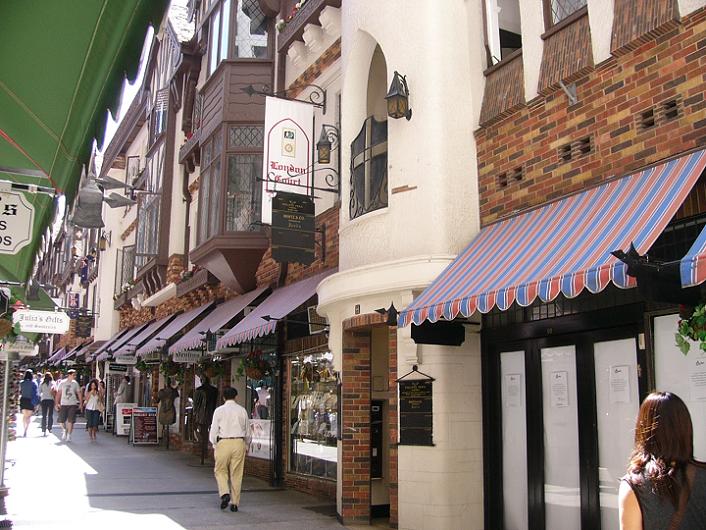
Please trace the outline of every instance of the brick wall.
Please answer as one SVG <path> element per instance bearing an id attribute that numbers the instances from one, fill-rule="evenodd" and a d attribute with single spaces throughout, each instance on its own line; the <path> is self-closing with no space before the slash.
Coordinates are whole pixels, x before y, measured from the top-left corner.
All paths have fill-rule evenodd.
<path id="1" fill-rule="evenodd" d="M 517 211 L 538 205 L 678 154 L 706 144 L 706 78 L 706 8 L 693 14 L 674 29 L 646 40 L 637 47 L 605 62 L 577 81 L 578 104 L 571 106 L 562 90 L 551 90 L 503 118 L 476 131 L 478 159 L 481 223 L 485 225 Z M 655 127 L 642 128 L 639 117 L 651 111 L 655 116 Z M 563 159 L 559 150 L 568 145 L 572 155 L 570 160 Z M 587 139 L 590 153 L 582 153 L 580 141 Z M 671 102 L 676 102 L 676 116 L 670 117 Z"/>
<path id="2" fill-rule="evenodd" d="M 344 524 L 368 524 L 370 517 L 370 402 L 371 390 L 370 386 L 371 368 L 371 330 L 363 329 L 345 330 L 343 338 L 342 395 L 342 463 L 342 503 L 341 514 Z"/>

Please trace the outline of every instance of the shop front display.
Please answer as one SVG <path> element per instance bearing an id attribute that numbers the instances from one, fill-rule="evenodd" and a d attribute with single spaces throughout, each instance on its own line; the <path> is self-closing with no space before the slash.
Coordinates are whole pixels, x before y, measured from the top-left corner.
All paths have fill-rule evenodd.
<path id="1" fill-rule="evenodd" d="M 290 392 L 289 398 L 290 424 L 289 472 L 297 473 L 335 480 L 337 472 L 337 440 L 339 428 L 338 385 L 336 374 L 332 368 L 332 354 L 327 352 L 292 356 L 289 360 Z"/>
<path id="2" fill-rule="evenodd" d="M 275 380 L 272 367 L 276 365 L 276 354 L 273 346 L 261 345 L 242 358 L 239 371 L 245 375 L 245 395 L 244 404 L 250 418 L 250 427 L 251 443 L 248 449 L 248 457 L 257 458 L 267 460 L 273 460 L 274 452 L 273 442 L 274 436 L 273 429 L 274 425 L 273 420 L 275 416 L 274 404 Z"/>

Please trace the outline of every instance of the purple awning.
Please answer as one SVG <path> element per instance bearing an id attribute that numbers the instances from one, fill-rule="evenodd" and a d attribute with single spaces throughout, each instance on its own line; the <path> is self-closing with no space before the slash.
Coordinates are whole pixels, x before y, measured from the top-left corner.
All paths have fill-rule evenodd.
<path id="1" fill-rule="evenodd" d="M 316 288 L 321 281 L 336 271 L 332 269 L 309 278 L 275 290 L 275 291 L 231 330 L 217 341 L 217 348 L 225 348 L 242 342 L 269 334 L 275 331 L 278 319 L 282 319 L 299 306 L 316 294 Z M 264 320 L 262 316 L 270 316 L 271 320 Z"/>
<path id="2" fill-rule="evenodd" d="M 66 352 L 65 348 L 62 347 L 55 351 L 47 360 L 48 363 L 52 363 L 61 356 L 63 356 Z"/>
<path id="3" fill-rule="evenodd" d="M 113 345 L 131 330 L 128 328 L 119 331 L 101 345 L 92 353 L 92 358 L 87 360 L 104 360 L 108 355 L 108 351 Z"/>
<path id="4" fill-rule="evenodd" d="M 134 355 L 139 347 L 144 343 L 150 339 L 176 317 L 176 313 L 153 322 L 142 328 L 140 332 L 136 334 L 113 351 L 114 358 L 120 355 Z"/>
<path id="5" fill-rule="evenodd" d="M 169 354 L 174 354 L 183 351 L 200 349 L 202 345 L 203 334 L 209 331 L 215 332 L 221 329 L 225 326 L 245 308 L 249 305 L 265 292 L 268 288 L 262 287 L 231 299 L 219 305 L 210 313 L 200 321 L 185 335 L 169 348 Z"/>
<path id="6" fill-rule="evenodd" d="M 137 350 L 137 355 L 144 355 L 158 350 L 163 346 L 173 337 L 182 331 L 186 327 L 199 318 L 214 306 L 212 301 L 197 308 L 179 315 L 146 343 Z"/>
<path id="7" fill-rule="evenodd" d="M 96 361 L 103 361 L 108 359 L 110 355 L 114 355 L 119 350 L 134 337 L 149 325 L 149 323 L 145 323 L 134 327 L 128 330 L 115 340 L 112 344 L 96 357 Z"/>

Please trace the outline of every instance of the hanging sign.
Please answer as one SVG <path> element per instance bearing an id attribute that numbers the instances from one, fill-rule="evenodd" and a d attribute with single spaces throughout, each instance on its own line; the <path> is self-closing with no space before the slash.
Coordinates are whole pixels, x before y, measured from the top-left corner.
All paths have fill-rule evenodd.
<path id="1" fill-rule="evenodd" d="M 8 191 L 4 191 L 0 193 L 0 254 L 16 254 L 31 242 L 35 211 L 33 206 L 25 197 L 23 193 Z"/>
<path id="2" fill-rule="evenodd" d="M 13 324 L 20 324 L 20 330 L 24 332 L 30 332 L 52 334 L 63 334 L 68 332 L 70 323 L 70 317 L 66 313 L 59 311 L 21 310 L 13 312 Z"/>
<path id="3" fill-rule="evenodd" d="M 124 365 L 134 365 L 137 363 L 137 359 L 135 355 L 119 355 L 114 358 L 114 363 Z"/>
<path id="4" fill-rule="evenodd" d="M 176 353 L 173 356 L 173 361 L 177 363 L 187 363 L 191 364 L 198 363 L 202 359 L 203 355 L 202 351 L 192 351 L 187 350 Z"/>
<path id="5" fill-rule="evenodd" d="M 315 208 L 313 199 L 307 196 L 279 191 L 273 199 L 272 204 L 272 228 L 271 232 L 272 244 L 272 256 L 275 261 L 282 262 L 299 263 L 305 265 L 311 264 L 315 258 Z"/>
<path id="6" fill-rule="evenodd" d="M 68 308 L 75 309 L 79 307 L 80 300 L 79 299 L 80 296 L 78 292 L 69 292 L 67 298 Z"/>
<path id="7" fill-rule="evenodd" d="M 432 379 L 416 380 L 399 381 L 400 445 L 414 445 L 433 446 L 432 431 L 433 414 L 432 403 Z"/>
<path id="8" fill-rule="evenodd" d="M 272 221 L 272 200 L 277 192 L 282 191 L 303 195 L 310 195 L 311 180 L 313 137 L 313 106 L 303 103 L 285 100 L 273 97 L 266 97 L 264 154 L 263 165 L 262 222 L 270 225 Z"/>
<path id="9" fill-rule="evenodd" d="M 75 320 L 75 335 L 78 337 L 85 338 L 90 337 L 94 322 L 93 316 L 78 316 Z"/>

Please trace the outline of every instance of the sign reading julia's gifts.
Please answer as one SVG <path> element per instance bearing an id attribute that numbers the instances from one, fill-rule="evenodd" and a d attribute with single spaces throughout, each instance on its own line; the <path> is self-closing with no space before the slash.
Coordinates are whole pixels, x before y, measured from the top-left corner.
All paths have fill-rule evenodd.
<path id="1" fill-rule="evenodd" d="M 21 332 L 27 332 L 53 334 L 63 334 L 68 332 L 70 324 L 70 317 L 65 313 L 61 311 L 20 310 L 13 313 L 13 324 L 19 324 Z"/>
<path id="2" fill-rule="evenodd" d="M 313 106 L 304 103 L 285 100 L 267 96 L 266 100 L 265 139 L 263 165 L 262 222 L 270 225 L 272 221 L 272 200 L 276 193 L 281 191 L 305 195 L 310 194 L 311 188 L 313 135 Z"/>
<path id="3" fill-rule="evenodd" d="M 3 190 L 0 194 L 0 254 L 16 254 L 31 242 L 35 211 L 33 205 L 28 201 L 23 193 Z"/>

